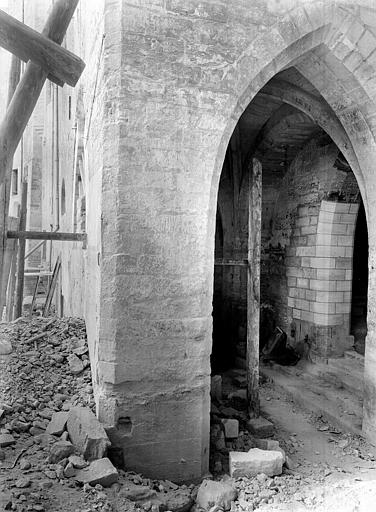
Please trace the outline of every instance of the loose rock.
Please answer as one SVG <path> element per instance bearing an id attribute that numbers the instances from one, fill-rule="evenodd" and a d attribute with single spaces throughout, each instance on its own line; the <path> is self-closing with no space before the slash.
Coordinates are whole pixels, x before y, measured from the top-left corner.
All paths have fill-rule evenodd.
<path id="1" fill-rule="evenodd" d="M 89 484 L 93 486 L 99 484 L 104 487 L 108 487 L 117 482 L 118 478 L 118 473 L 116 469 L 112 464 L 108 458 L 103 458 L 98 460 L 94 460 L 89 467 L 78 471 L 78 472 L 75 478 L 78 482 L 85 484 Z"/>
<path id="2" fill-rule="evenodd" d="M 93 460 L 103 458 L 110 443 L 106 433 L 103 427 L 90 409 L 82 407 L 74 407 L 69 412 L 67 423 L 67 429 L 72 442 L 78 450 L 82 453 L 86 460 Z"/>
<path id="3" fill-rule="evenodd" d="M 231 504 L 237 497 L 237 492 L 234 486 L 229 483 L 221 481 L 204 480 L 199 488 L 196 500 L 198 506 L 206 510 L 210 510 L 212 507 L 217 506 L 221 507 L 224 511 L 230 510 Z"/>

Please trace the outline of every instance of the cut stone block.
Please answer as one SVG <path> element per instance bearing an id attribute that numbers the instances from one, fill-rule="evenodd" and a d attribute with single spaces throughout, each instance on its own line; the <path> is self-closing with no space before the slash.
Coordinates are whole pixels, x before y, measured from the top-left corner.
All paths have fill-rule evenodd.
<path id="1" fill-rule="evenodd" d="M 11 434 L 7 433 L 3 434 L 0 434 L 0 447 L 6 447 L 16 443 L 15 439 L 14 438 Z"/>
<path id="2" fill-rule="evenodd" d="M 67 423 L 67 429 L 70 438 L 75 447 L 82 453 L 86 460 L 102 459 L 111 443 L 108 438 L 104 428 L 90 409 L 82 407 L 74 407 L 69 411 Z"/>
<path id="3" fill-rule="evenodd" d="M 51 420 L 46 429 L 46 433 L 48 433 L 54 435 L 60 435 L 64 432 L 66 425 L 68 417 L 68 412 L 55 412 L 52 416 Z"/>
<path id="4" fill-rule="evenodd" d="M 108 458 L 103 458 L 91 462 L 90 466 L 78 471 L 75 477 L 76 480 L 84 484 L 86 483 L 93 486 L 99 484 L 104 487 L 108 487 L 117 482 L 118 478 L 118 473 L 116 469 L 112 464 Z"/>
<path id="5" fill-rule="evenodd" d="M 196 500 L 197 505 L 203 509 L 208 510 L 215 506 L 219 507 L 226 511 L 231 509 L 231 502 L 235 500 L 237 496 L 237 491 L 232 485 L 226 482 L 220 481 L 204 480 L 199 488 Z"/>
<path id="6" fill-rule="evenodd" d="M 283 458 L 282 453 L 278 451 L 261 450 L 257 448 L 253 448 L 247 452 L 230 452 L 229 463 L 231 477 L 237 478 L 242 477 L 251 477 L 262 473 L 271 476 L 282 474 Z"/>
<path id="7" fill-rule="evenodd" d="M 212 399 L 219 401 L 223 400 L 222 399 L 222 377 L 219 375 L 215 375 L 211 377 L 211 395 Z"/>
<path id="8" fill-rule="evenodd" d="M 225 432 L 225 437 L 228 439 L 234 439 L 238 437 L 239 435 L 239 424 L 238 420 L 234 419 L 222 419 L 221 421 L 224 426 Z"/>
<path id="9" fill-rule="evenodd" d="M 255 439 L 255 441 L 256 447 L 262 450 L 277 450 L 277 452 L 280 447 L 278 441 L 269 439 Z"/>
<path id="10" fill-rule="evenodd" d="M 248 429 L 251 433 L 257 437 L 270 437 L 274 432 L 274 427 L 272 423 L 264 418 L 260 417 L 258 418 L 253 418 L 248 421 Z"/>

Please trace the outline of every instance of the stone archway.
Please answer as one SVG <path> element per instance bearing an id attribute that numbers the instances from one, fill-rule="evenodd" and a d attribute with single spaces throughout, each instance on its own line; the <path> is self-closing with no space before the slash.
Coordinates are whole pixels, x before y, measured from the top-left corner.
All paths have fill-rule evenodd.
<path id="1" fill-rule="evenodd" d="M 292 64 L 299 65 L 299 55 L 311 58 L 311 52 L 315 49 L 319 49 L 318 54 L 325 55 L 331 63 L 329 83 L 335 83 L 344 76 L 351 84 L 350 89 L 336 94 L 333 86 L 323 88 L 320 82 L 321 77 L 317 70 L 317 57 L 313 56 L 316 66 L 310 67 L 303 62 L 298 68 L 301 73 L 312 82 L 323 96 L 331 112 L 322 113 L 321 125 L 327 130 L 342 150 L 351 164 L 364 200 L 368 223 L 372 224 L 374 198 L 370 192 L 375 186 L 375 181 L 372 176 L 372 155 L 376 156 L 375 138 L 367 118 L 371 120 L 375 112 L 373 85 L 373 65 L 362 66 L 359 62 L 368 56 L 366 47 L 361 40 L 368 37 L 374 39 L 373 35 L 364 27 L 360 29 L 350 10 L 345 14 L 333 6 L 324 6 L 321 2 L 304 6 L 304 16 L 310 20 L 313 30 L 299 38 L 299 51 L 295 40 L 289 45 L 281 44 L 282 35 L 276 25 L 273 36 L 267 41 L 262 38 L 257 43 L 270 54 L 270 62 L 254 75 L 247 88 L 241 95 L 231 115 L 220 145 L 217 160 L 217 164 L 221 161 L 223 150 L 235 124 L 248 104 L 273 75 Z M 372 374 L 373 343 L 376 333 L 373 325 L 368 326 L 365 372 L 365 393 L 363 431 L 374 441 L 376 433 L 376 408 L 371 405 L 376 389 L 376 381 Z M 371 299 L 369 303 L 369 313 L 375 305 L 372 297 L 375 292 L 372 289 L 372 262 L 375 258 L 375 251 L 371 247 L 372 233 L 375 229 L 374 224 L 369 226 L 370 236 L 370 275 L 369 292 Z M 298 8 L 288 14 L 289 20 L 301 21 L 302 10 Z M 304 111 L 312 112 L 302 98 L 294 99 L 295 104 L 300 103 L 300 108 Z M 257 63 L 256 51 L 252 57 L 256 63 L 253 69 L 258 69 L 262 62 Z M 355 58 L 358 62 L 357 66 L 351 63 Z M 214 173 L 214 180 L 219 179 Z M 288 23 L 286 19 L 281 24 Z M 240 70 L 237 75 L 242 75 Z"/>
<path id="2" fill-rule="evenodd" d="M 365 25 L 375 24 L 374 10 L 351 6 L 348 2 L 299 1 L 265 1 L 246 3 L 236 0 L 218 3 L 193 1 L 186 5 L 169 1 L 162 7 L 153 5 L 146 15 L 131 19 L 120 1 L 110 8 L 119 10 L 120 30 L 111 32 L 104 44 L 105 57 L 112 56 L 115 48 L 122 47 L 121 67 L 113 58 L 105 58 L 103 74 L 109 81 L 103 133 L 105 137 L 103 175 L 101 179 L 101 227 L 100 306 L 88 305 L 87 318 L 98 318 L 98 328 L 89 332 L 91 346 L 97 347 L 94 369 L 99 419 L 115 427 L 122 416 L 132 418 L 132 436 L 123 436 L 122 441 L 130 467 L 153 477 L 185 480 L 203 475 L 207 471 L 209 440 L 209 403 L 215 220 L 219 179 L 227 146 L 239 118 L 256 93 L 278 72 L 293 65 L 314 85 L 342 126 L 350 142 L 342 150 L 355 172 L 366 208 L 370 240 L 369 323 L 366 353 L 366 392 L 364 430 L 372 437 L 376 437 L 376 377 L 375 366 L 376 314 L 376 228 L 375 220 L 376 183 L 372 175 L 376 152 L 373 134 L 374 94 L 376 84 L 374 55 L 366 53 L 375 36 Z M 129 52 L 123 34 L 129 34 L 133 51 Z M 97 254 L 93 249 L 89 256 L 93 261 Z"/>

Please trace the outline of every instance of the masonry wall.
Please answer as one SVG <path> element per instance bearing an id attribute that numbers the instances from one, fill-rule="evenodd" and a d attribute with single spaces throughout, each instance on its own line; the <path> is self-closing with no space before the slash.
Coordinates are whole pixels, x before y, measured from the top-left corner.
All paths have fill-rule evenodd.
<path id="1" fill-rule="evenodd" d="M 98 416 L 113 427 L 130 467 L 153 477 L 181 480 L 200 477 L 207 471 L 208 453 L 209 399 L 215 223 L 219 178 L 227 146 L 237 120 L 255 94 L 278 71 L 304 57 L 299 69 L 316 86 L 332 109 L 324 107 L 323 123 L 334 114 L 352 142 L 348 144 L 335 123 L 326 124 L 354 167 L 366 207 L 370 229 L 370 269 L 375 268 L 375 145 L 372 131 L 375 125 L 375 55 L 363 41 L 376 39 L 369 27 L 376 26 L 373 9 L 336 2 L 293 2 L 191 1 L 186 3 L 156 0 L 152 2 L 110 0 L 95 3 L 92 14 L 84 18 L 86 48 L 81 54 L 88 63 L 82 81 L 84 88 L 86 197 L 88 235 L 85 307 Z M 365 430 L 373 437 L 376 431 L 375 384 L 375 300 L 376 273 L 370 272 L 370 326 L 367 344 L 366 371 Z M 312 49 L 324 50 L 320 57 L 309 55 Z"/>
<path id="2" fill-rule="evenodd" d="M 340 170 L 334 166 L 339 150 L 333 145 L 321 147 L 313 140 L 293 161 L 283 180 L 274 211 L 271 217 L 271 226 L 268 239 L 264 233 L 262 276 L 263 289 L 262 300 L 270 303 L 274 308 L 277 320 L 289 335 L 295 332 L 295 342 L 302 340 L 307 334 L 313 343 L 314 352 L 320 356 L 340 355 L 352 345 L 353 339 L 349 336 L 350 324 L 353 244 L 359 196 L 358 188 L 353 172 Z"/>

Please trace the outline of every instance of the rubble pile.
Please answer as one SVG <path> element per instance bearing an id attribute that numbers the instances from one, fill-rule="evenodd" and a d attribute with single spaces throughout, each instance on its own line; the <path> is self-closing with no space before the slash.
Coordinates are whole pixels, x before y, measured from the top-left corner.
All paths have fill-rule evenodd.
<path id="1" fill-rule="evenodd" d="M 108 450 L 110 443 L 104 428 L 98 421 L 94 413 L 94 402 L 85 326 L 83 320 L 76 318 L 22 318 L 10 324 L 0 324 L 0 336 L 6 349 L 0 356 L 0 510 L 33 511 L 119 511 L 130 510 L 186 512 L 193 506 L 195 486 L 180 486 L 168 481 L 153 481 L 136 474 L 115 467 L 109 458 Z"/>

